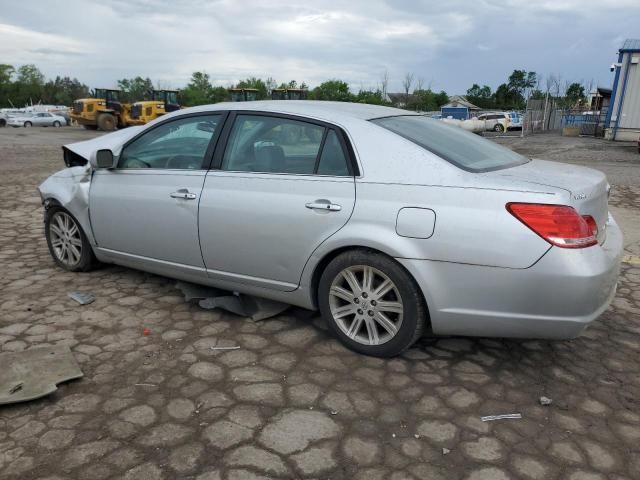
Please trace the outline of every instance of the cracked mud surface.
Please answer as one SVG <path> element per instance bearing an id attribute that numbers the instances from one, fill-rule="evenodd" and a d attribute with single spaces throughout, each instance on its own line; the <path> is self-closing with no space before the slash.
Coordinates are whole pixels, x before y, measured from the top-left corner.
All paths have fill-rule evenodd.
<path id="1" fill-rule="evenodd" d="M 637 234 L 626 238 L 627 260 L 623 265 L 618 294 L 611 307 L 579 339 L 559 342 L 456 338 L 424 338 L 403 356 L 389 360 L 369 358 L 350 352 L 326 334 L 318 318 L 306 319 L 292 311 L 259 323 L 225 313 L 206 311 L 185 301 L 169 279 L 109 265 L 87 274 L 65 273 L 53 265 L 44 241 L 41 209 L 35 186 L 62 165 L 59 144 L 95 135 L 70 128 L 49 132 L 33 128 L 25 138 L 5 128 L 0 134 L 0 351 L 16 351 L 44 344 L 68 344 L 84 371 L 84 378 L 64 385 L 47 398 L 19 405 L 0 407 L 0 477 L 4 479 L 147 479 L 248 480 L 261 478 L 374 479 L 562 479 L 583 480 L 640 478 L 640 267 Z M 637 232 L 640 213 L 640 167 L 630 158 L 624 186 L 613 183 L 612 204 L 624 231 Z M 95 303 L 82 307 L 66 296 L 73 290 L 89 291 L 97 297 Z M 480 416 L 521 412 L 522 419 L 481 423 Z M 538 404 L 542 394 L 554 400 L 550 407 Z M 236 350 L 212 350 L 211 346 L 241 346 Z"/>

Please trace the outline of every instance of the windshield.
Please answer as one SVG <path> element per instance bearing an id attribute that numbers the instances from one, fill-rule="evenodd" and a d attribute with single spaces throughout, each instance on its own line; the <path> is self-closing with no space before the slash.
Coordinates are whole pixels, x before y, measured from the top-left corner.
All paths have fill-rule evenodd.
<path id="1" fill-rule="evenodd" d="M 530 160 L 509 149 L 455 126 L 448 125 L 438 120 L 416 115 L 379 118 L 370 121 L 409 140 L 462 169 L 473 172 L 483 172 L 507 168 L 526 163 Z"/>

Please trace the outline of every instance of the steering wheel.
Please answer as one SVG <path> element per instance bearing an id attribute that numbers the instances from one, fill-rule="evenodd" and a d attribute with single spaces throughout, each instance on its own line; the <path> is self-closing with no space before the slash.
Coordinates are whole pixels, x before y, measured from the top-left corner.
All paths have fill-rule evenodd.
<path id="1" fill-rule="evenodd" d="M 151 168 L 150 164 L 144 161 L 137 158 L 130 158 L 126 160 L 125 164 L 125 168 Z"/>
<path id="2" fill-rule="evenodd" d="M 192 156 L 181 154 L 177 154 L 169 157 L 166 162 L 165 168 L 170 169 L 194 169 L 198 167 L 197 163 Z"/>

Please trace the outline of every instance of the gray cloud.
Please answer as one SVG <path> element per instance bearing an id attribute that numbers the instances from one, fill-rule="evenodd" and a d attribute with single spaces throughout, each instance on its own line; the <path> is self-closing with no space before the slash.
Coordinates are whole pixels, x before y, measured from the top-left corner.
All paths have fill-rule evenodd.
<path id="1" fill-rule="evenodd" d="M 36 63 L 47 76 L 72 75 L 93 86 L 112 86 L 117 79 L 136 75 L 148 76 L 166 86 L 182 87 L 194 70 L 206 71 L 216 83 L 226 86 L 246 76 L 273 77 L 280 82 L 295 79 L 314 85 L 329 77 L 347 80 L 354 89 L 375 87 L 386 69 L 389 73 L 392 89 L 398 89 L 405 72 L 410 71 L 434 88 L 454 93 L 464 92 L 473 82 L 498 86 L 515 67 L 543 73 L 560 73 L 565 80 L 593 80 L 605 86 L 612 82 L 608 68 L 623 38 L 635 34 L 640 7 L 638 0 L 552 0 L 406 1 L 326 0 L 320 3 L 299 3 L 282 0 L 263 2 L 256 0 L 189 0 L 178 2 L 166 0 L 117 0 L 107 3 L 72 0 L 19 2 L 5 5 L 0 14 L 0 59 L 13 64 Z"/>

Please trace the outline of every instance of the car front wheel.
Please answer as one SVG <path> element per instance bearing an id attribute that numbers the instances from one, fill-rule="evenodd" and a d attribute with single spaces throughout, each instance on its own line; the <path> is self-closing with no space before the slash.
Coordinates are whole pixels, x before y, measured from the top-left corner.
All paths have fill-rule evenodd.
<path id="1" fill-rule="evenodd" d="M 47 211 L 45 219 L 45 233 L 48 247 L 51 255 L 56 263 L 61 267 L 66 270 L 74 272 L 90 270 L 96 262 L 91 246 L 87 238 L 78 222 L 69 212 L 62 208 L 58 207 L 53 207 Z"/>
<path id="2" fill-rule="evenodd" d="M 498 123 L 498 124 L 495 125 L 494 130 L 496 132 L 504 132 L 504 126 Z"/>
<path id="3" fill-rule="evenodd" d="M 61 123 L 58 121 L 54 121 L 53 123 L 53 127 L 59 128 L 61 127 Z"/>
<path id="4" fill-rule="evenodd" d="M 28 128 L 32 127 L 32 123 L 27 121 L 27 122 L 24 123 L 24 127 L 27 128 Z"/>
<path id="5" fill-rule="evenodd" d="M 340 341 L 353 350 L 368 355 L 382 357 L 390 357 L 398 355 L 411 346 L 422 334 L 427 317 L 427 309 L 421 293 L 413 278 L 394 260 L 380 253 L 361 250 L 355 250 L 341 254 L 331 261 L 322 274 L 319 284 L 319 304 L 320 310 L 330 329 Z"/>

